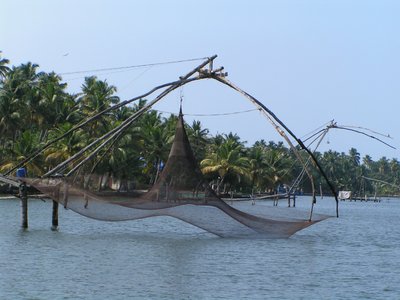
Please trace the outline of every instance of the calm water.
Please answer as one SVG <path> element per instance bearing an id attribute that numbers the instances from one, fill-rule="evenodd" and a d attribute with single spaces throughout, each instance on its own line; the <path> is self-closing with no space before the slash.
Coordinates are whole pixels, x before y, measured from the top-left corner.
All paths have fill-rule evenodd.
<path id="1" fill-rule="evenodd" d="M 33 199 L 29 204 L 30 230 L 20 231 L 20 201 L 0 201 L 0 299 L 400 299 L 400 200 L 385 199 L 380 203 L 341 202 L 341 217 L 329 219 L 297 233 L 289 239 L 269 240 L 220 239 L 175 219 L 165 217 L 117 223 L 102 222 L 88 219 L 60 208 L 60 228 L 58 232 L 50 232 L 51 214 L 51 203 Z M 319 212 L 333 212 L 332 200 L 327 198 L 318 202 Z M 255 205 L 270 205 L 268 202 Z"/>

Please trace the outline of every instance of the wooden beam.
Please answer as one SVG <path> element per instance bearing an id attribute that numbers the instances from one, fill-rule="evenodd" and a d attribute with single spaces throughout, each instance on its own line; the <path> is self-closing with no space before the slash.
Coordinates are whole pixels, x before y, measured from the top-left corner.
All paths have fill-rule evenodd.
<path id="1" fill-rule="evenodd" d="M 0 175 L 0 182 L 3 182 L 10 185 L 17 187 L 19 187 L 21 183 L 19 182 L 9 178 L 2 175 Z"/>

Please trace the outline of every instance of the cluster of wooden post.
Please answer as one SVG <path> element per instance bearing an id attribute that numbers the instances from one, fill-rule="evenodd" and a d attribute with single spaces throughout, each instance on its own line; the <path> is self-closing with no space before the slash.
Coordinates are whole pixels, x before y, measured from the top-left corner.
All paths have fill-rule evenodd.
<path id="1" fill-rule="evenodd" d="M 291 193 L 287 194 L 288 203 L 288 207 L 296 207 L 296 195 L 294 194 L 289 194 Z M 279 195 L 276 195 L 273 199 L 273 206 L 278 206 Z M 291 201 L 291 200 L 293 200 L 293 206 Z M 284 198 L 283 195 L 282 197 Z"/>
<path id="2" fill-rule="evenodd" d="M 26 183 L 22 182 L 19 186 L 19 196 L 21 200 L 21 203 L 22 221 L 21 225 L 23 229 L 27 229 L 28 227 L 28 201 L 27 188 Z M 51 229 L 54 231 L 58 229 L 58 211 L 59 203 L 53 200 L 52 207 L 52 225 Z"/>
<path id="3" fill-rule="evenodd" d="M 296 195 L 294 194 L 290 194 L 289 192 L 288 197 L 288 207 L 291 207 L 291 199 L 293 199 L 293 207 L 296 207 Z"/>

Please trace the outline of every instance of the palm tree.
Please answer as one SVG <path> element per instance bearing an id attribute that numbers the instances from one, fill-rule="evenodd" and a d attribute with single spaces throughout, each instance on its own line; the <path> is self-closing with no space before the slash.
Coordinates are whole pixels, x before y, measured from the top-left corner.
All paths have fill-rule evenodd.
<path id="1" fill-rule="evenodd" d="M 110 107 L 110 106 L 119 102 L 119 97 L 114 95 L 116 91 L 116 87 L 110 85 L 105 81 L 98 80 L 95 76 L 85 77 L 85 82 L 82 86 L 82 96 L 78 99 L 81 111 L 84 117 L 89 117 L 94 115 Z M 110 127 L 112 112 L 104 115 L 92 122 L 89 126 L 89 132 L 90 136 L 99 135 L 106 132 Z"/>
<path id="2" fill-rule="evenodd" d="M 201 169 L 204 174 L 218 174 L 219 178 L 216 190 L 218 194 L 220 191 L 220 187 L 224 184 L 226 179 L 229 175 L 233 175 L 240 183 L 241 176 L 246 178 L 250 178 L 249 163 L 249 159 L 243 156 L 243 147 L 237 140 L 233 139 L 226 139 L 216 151 L 211 153 L 203 160 L 200 162 Z"/>
<path id="3" fill-rule="evenodd" d="M 206 147 L 208 143 L 207 134 L 208 136 L 209 130 L 207 129 L 203 129 L 200 121 L 193 121 L 192 125 L 188 127 L 187 131 L 189 140 L 195 157 L 199 161 L 203 160 L 205 156 Z"/>
<path id="4" fill-rule="evenodd" d="M 350 160 L 354 166 L 359 166 L 360 164 L 360 153 L 358 153 L 358 152 L 355 148 L 351 148 L 349 151 L 349 156 Z"/>
<path id="5" fill-rule="evenodd" d="M 360 155 L 356 149 L 355 148 L 351 148 L 347 157 L 344 162 L 343 167 L 343 176 L 345 177 L 346 187 L 347 189 L 351 190 L 355 190 L 362 175 L 363 175 L 363 171 L 361 167 L 360 166 Z"/>
<path id="6" fill-rule="evenodd" d="M 384 156 L 377 161 L 378 171 L 381 176 L 383 176 L 387 175 L 388 171 L 390 170 L 389 163 L 388 159 Z"/>
<path id="7" fill-rule="evenodd" d="M 283 148 L 269 148 L 265 153 L 265 164 L 267 165 L 266 176 L 270 185 L 271 189 L 275 188 L 278 184 L 282 184 L 290 180 L 290 173 L 292 162 L 287 154 L 287 149 Z"/>
<path id="8" fill-rule="evenodd" d="M 17 132 L 22 126 L 21 122 L 22 118 L 21 117 L 20 102 L 18 98 L 15 98 L 13 93 L 5 88 L 0 90 L 0 138 L 3 142 L 7 139 L 15 140 Z"/>
<path id="9" fill-rule="evenodd" d="M 68 117 L 74 109 L 75 103 L 74 99 L 68 95 L 65 91 L 67 84 L 65 83 L 61 83 L 61 77 L 53 72 L 48 74 L 47 73 L 43 74 L 39 77 L 38 86 L 40 112 L 45 116 L 40 128 L 46 127 L 48 129 L 57 126 L 57 124 L 65 122 L 68 118 Z"/>
<path id="10" fill-rule="evenodd" d="M 39 66 L 30 62 L 23 64 L 16 69 L 18 78 L 19 84 L 16 91 L 18 96 L 27 107 L 29 109 L 27 110 L 29 123 L 27 124 L 30 128 L 35 127 L 40 127 L 43 122 L 45 117 L 41 111 L 37 87 L 39 78 L 43 73 L 43 72 L 38 73 L 37 70 Z"/>
<path id="11" fill-rule="evenodd" d="M 367 169 L 372 170 L 373 161 L 371 156 L 367 155 L 363 158 L 363 163 L 364 165 Z"/>
<path id="12" fill-rule="evenodd" d="M 400 182 L 400 163 L 398 159 L 394 158 L 392 160 L 391 158 L 390 164 L 389 162 L 390 168 L 391 176 L 394 180 L 393 181 L 394 184 L 399 184 Z"/>
<path id="13" fill-rule="evenodd" d="M 8 157 L 9 159 L 0 166 L 0 173 L 4 173 L 13 168 L 20 162 L 33 153 L 38 146 L 39 142 L 39 138 L 38 134 L 30 130 L 26 130 L 28 131 L 23 132 L 19 138 L 14 144 L 12 149 L 9 149 L 9 153 Z M 27 163 L 26 167 L 28 171 L 29 176 L 39 176 L 43 171 L 43 163 L 39 157 Z"/>
<path id="14" fill-rule="evenodd" d="M 21 89 L 21 76 L 18 68 L 13 67 L 7 74 L 0 90 L 0 129 L 1 139 L 10 139 L 12 142 L 16 139 L 20 132 L 27 123 L 20 120 L 27 120 L 28 110 L 27 105 L 23 101 L 24 94 Z"/>
<path id="15" fill-rule="evenodd" d="M 336 186 L 340 185 L 339 184 L 337 168 L 338 170 L 339 154 L 339 153 L 335 151 L 329 150 L 323 154 L 322 161 L 324 168 L 329 179 L 330 177 Z"/>
<path id="16" fill-rule="evenodd" d="M 99 166 L 96 169 L 96 173 L 100 173 L 102 178 L 103 176 L 112 177 L 114 181 L 119 181 L 119 189 L 128 189 L 127 182 L 129 180 L 139 182 L 141 178 L 144 162 L 139 153 L 138 140 L 136 134 L 126 133 L 108 152 L 105 156 L 100 158 Z"/>
<path id="17" fill-rule="evenodd" d="M 143 115 L 139 123 L 142 143 L 141 155 L 144 159 L 146 163 L 146 166 L 143 171 L 149 178 L 150 184 L 154 184 L 156 181 L 163 164 L 167 160 L 174 132 L 172 130 L 172 121 L 168 127 L 168 122 L 163 123 L 159 114 L 155 110 Z"/>
<path id="18" fill-rule="evenodd" d="M 43 115 L 40 112 L 39 105 L 38 88 L 37 90 L 38 78 L 44 73 L 37 73 L 38 65 L 30 62 L 13 68 L 8 72 L 3 84 L 3 89 L 6 91 L 7 97 L 12 98 L 18 106 L 20 117 L 25 120 L 23 128 L 18 128 L 23 131 L 27 129 L 31 129 L 37 125 L 43 119 Z"/>
<path id="19" fill-rule="evenodd" d="M 5 78 L 10 69 L 7 65 L 9 64 L 9 60 L 4 58 L 1 58 L 2 51 L 0 51 L 0 79 Z"/>
<path id="20" fill-rule="evenodd" d="M 114 182 L 120 181 L 119 188 L 122 189 L 127 188 L 127 180 L 134 180 L 137 182 L 143 182 L 142 178 L 142 173 L 144 165 L 144 161 L 141 157 L 140 152 L 143 147 L 143 142 L 141 139 L 139 124 L 135 123 L 127 129 L 111 146 L 111 148 L 106 148 L 103 152 L 99 154 L 95 163 L 95 173 L 100 174 L 101 179 L 100 182 L 105 182 L 104 177 L 108 178 L 112 177 Z M 115 111 L 112 127 L 114 127 L 119 125 L 135 112 L 135 108 L 126 107 L 122 107 Z"/>
<path id="21" fill-rule="evenodd" d="M 86 131 L 82 130 L 77 130 L 51 146 L 44 152 L 45 160 L 48 167 L 51 168 L 65 160 L 69 158 L 85 146 L 87 145 L 88 141 L 88 136 Z M 62 135 L 71 129 L 73 125 L 69 123 L 65 123 L 58 126 L 58 127 L 51 130 L 49 135 L 51 139 Z"/>
<path id="22" fill-rule="evenodd" d="M 260 143 L 256 143 L 249 150 L 247 155 L 250 160 L 251 187 L 253 193 L 254 187 L 260 190 L 266 187 L 265 183 L 266 183 L 265 177 L 266 175 L 266 171 L 268 167 L 265 162 L 265 155 L 266 147 Z"/>

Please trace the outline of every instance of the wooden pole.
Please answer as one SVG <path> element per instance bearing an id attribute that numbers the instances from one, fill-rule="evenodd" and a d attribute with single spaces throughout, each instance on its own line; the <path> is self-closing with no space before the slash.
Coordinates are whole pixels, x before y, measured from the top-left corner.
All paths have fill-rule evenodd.
<path id="1" fill-rule="evenodd" d="M 19 187 L 19 195 L 21 200 L 22 216 L 22 227 L 23 229 L 27 229 L 28 227 L 28 201 L 26 185 L 25 183 L 21 183 Z"/>
<path id="2" fill-rule="evenodd" d="M 319 184 L 320 190 L 320 196 L 322 200 L 323 198 L 323 193 L 322 188 L 322 184 L 321 183 Z"/>
<path id="3" fill-rule="evenodd" d="M 51 230 L 56 231 L 58 228 L 58 210 L 59 204 L 58 202 L 53 200 L 52 211 L 52 225 Z"/>

